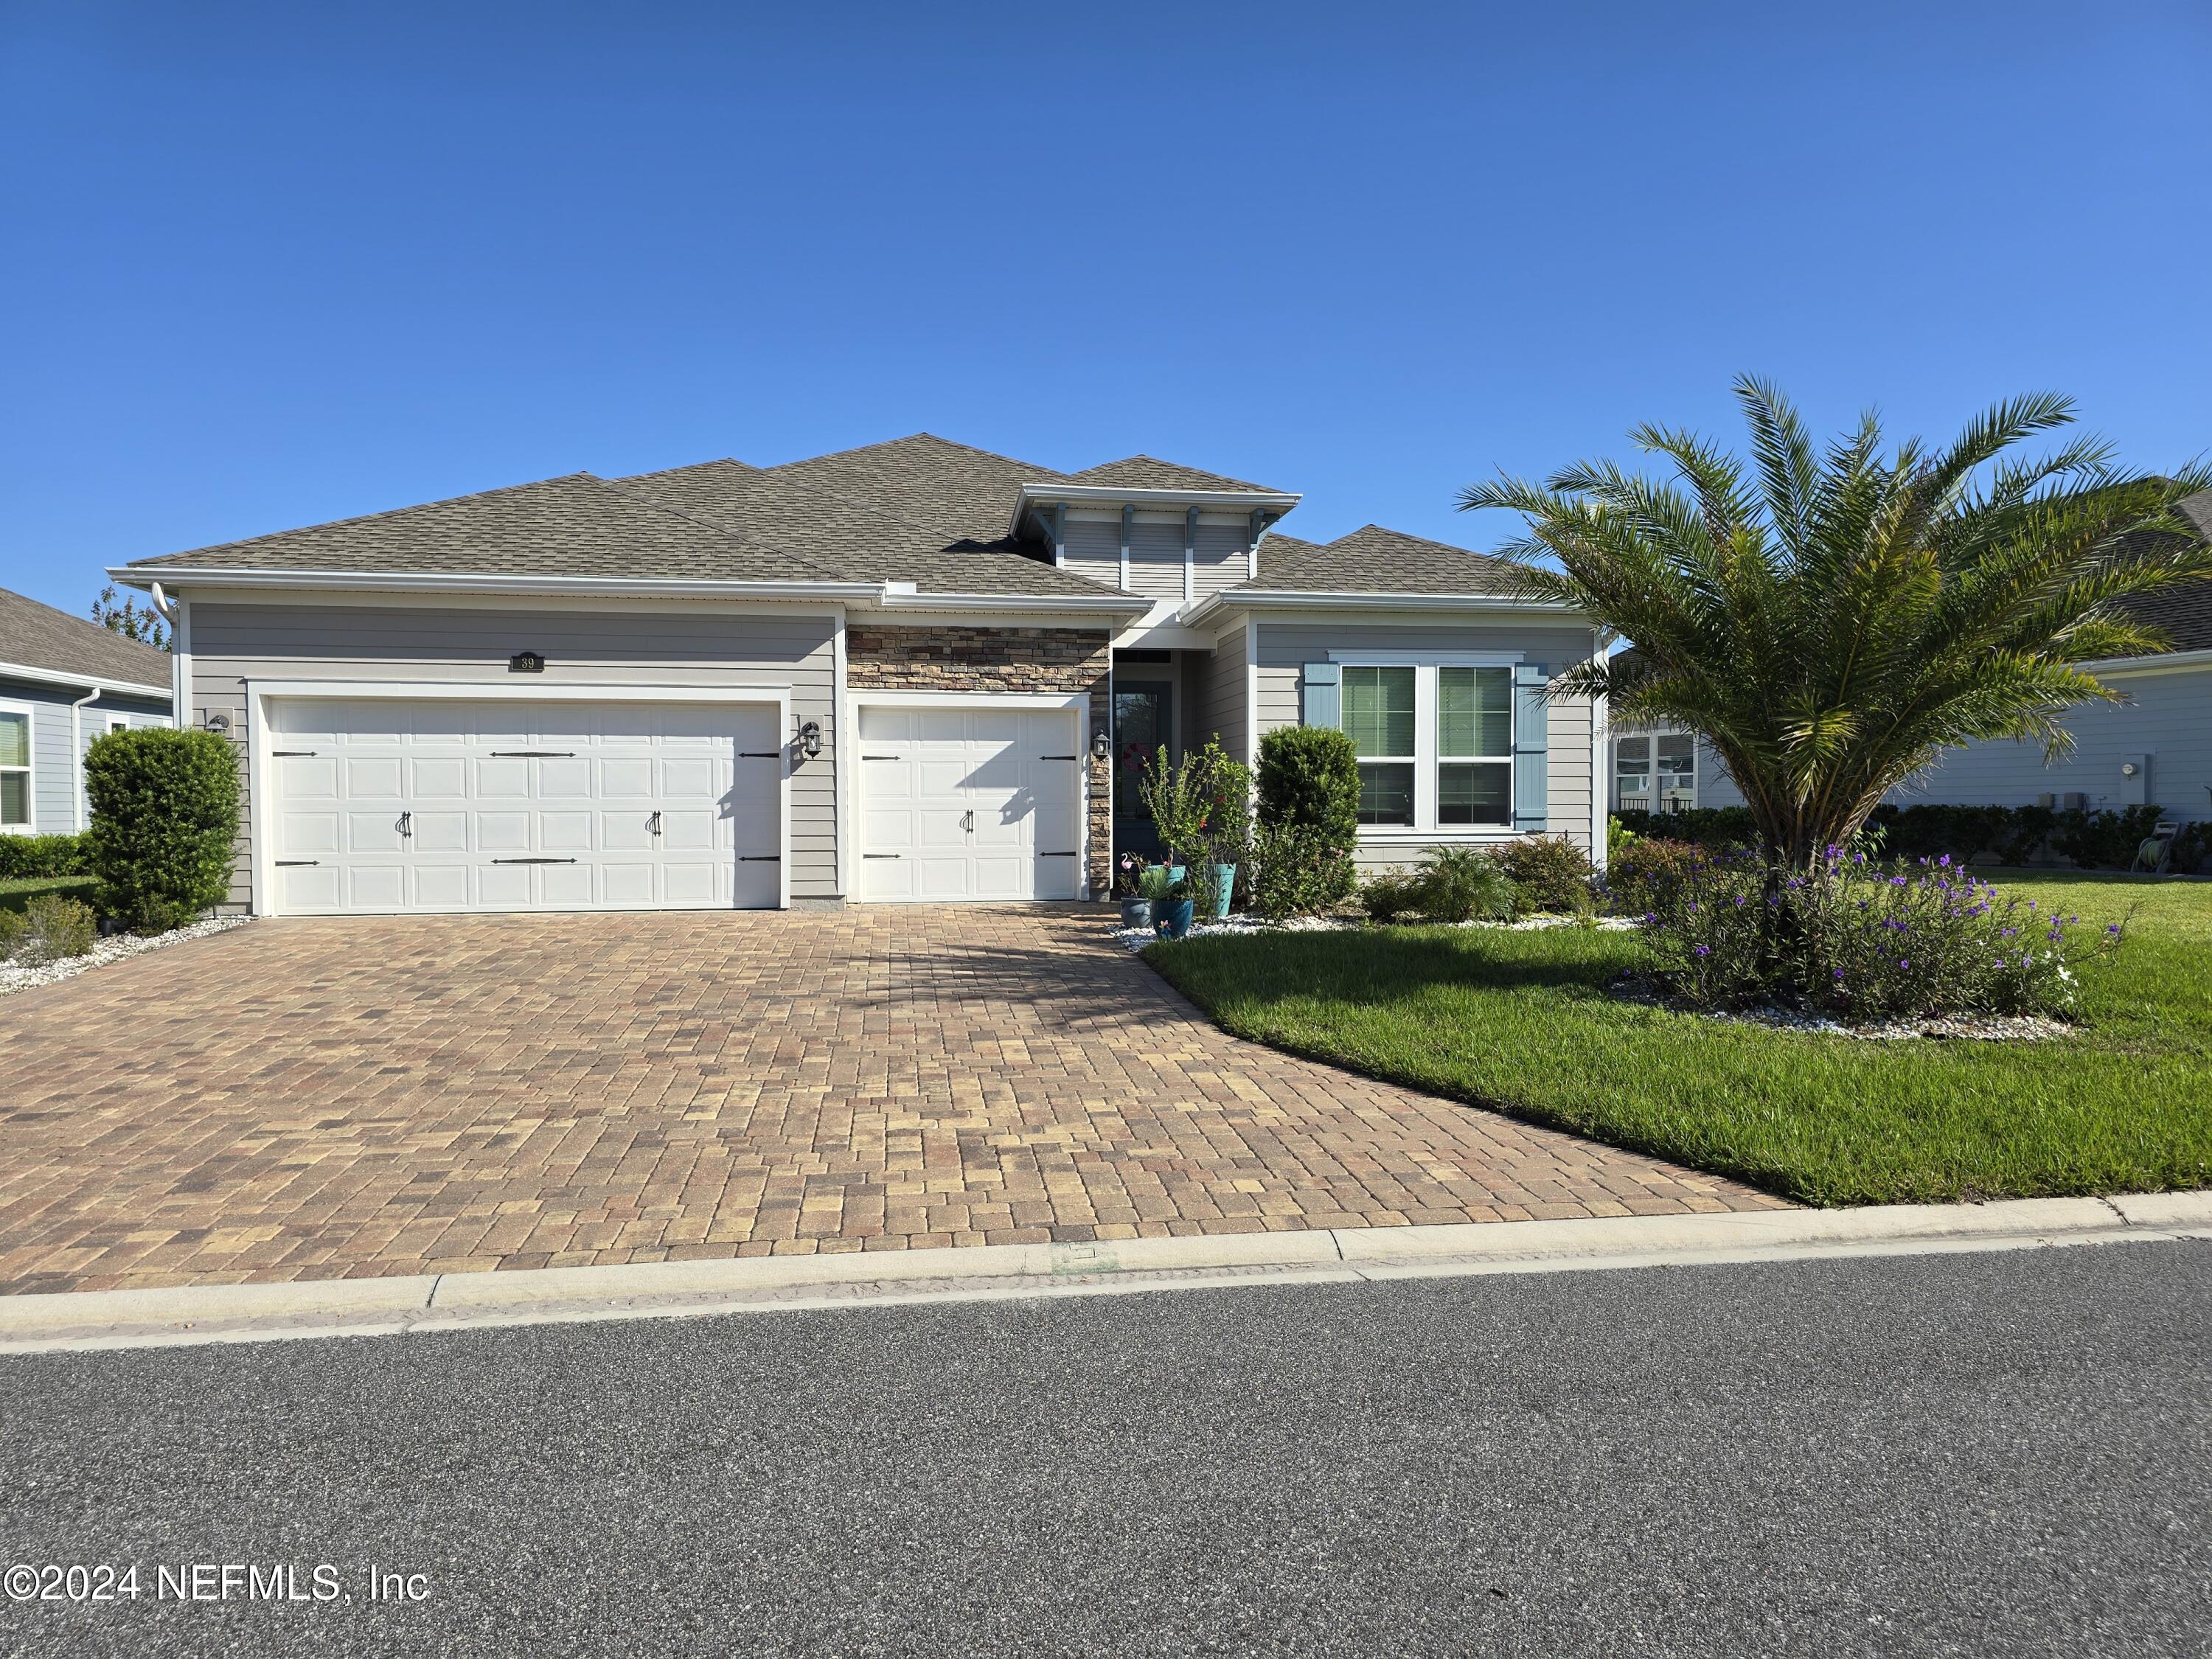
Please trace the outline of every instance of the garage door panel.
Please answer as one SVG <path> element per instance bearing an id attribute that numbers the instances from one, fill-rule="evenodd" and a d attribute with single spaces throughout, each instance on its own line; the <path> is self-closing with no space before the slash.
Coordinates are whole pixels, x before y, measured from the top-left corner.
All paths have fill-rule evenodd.
<path id="1" fill-rule="evenodd" d="M 285 910 L 482 910 L 779 904 L 783 760 L 773 708 L 731 704 L 495 703 L 468 699 L 271 700 L 268 728 L 287 746 L 320 743 L 329 753 L 272 763 L 274 896 Z M 505 749 L 570 750 L 526 756 L 494 753 Z"/>
<path id="2" fill-rule="evenodd" d="M 1079 722 L 1073 712 L 973 709 L 882 710 L 863 707 L 858 725 L 862 741 L 860 896 L 880 901 L 1074 897 L 1083 879 L 1080 858 L 1047 859 L 1041 854 L 1080 851 L 1082 774 L 1076 764 L 1043 757 L 1077 750 Z"/>

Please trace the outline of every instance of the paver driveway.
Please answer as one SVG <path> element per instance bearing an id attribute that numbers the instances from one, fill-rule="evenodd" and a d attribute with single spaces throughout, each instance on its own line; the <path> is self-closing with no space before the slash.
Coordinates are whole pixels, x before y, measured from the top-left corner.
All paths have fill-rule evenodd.
<path id="1" fill-rule="evenodd" d="M 1778 1201 L 1726 1182 L 1291 1058 L 1227 1036 L 1109 939 L 1097 908 L 1046 907 L 268 921 L 155 952 L 0 1004 L 0 1288 L 12 1292 L 1261 1230 L 1770 1207 Z"/>

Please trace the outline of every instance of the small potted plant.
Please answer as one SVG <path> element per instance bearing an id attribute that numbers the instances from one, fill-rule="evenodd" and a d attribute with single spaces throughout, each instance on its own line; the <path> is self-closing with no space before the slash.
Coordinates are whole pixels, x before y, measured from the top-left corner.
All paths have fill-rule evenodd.
<path id="1" fill-rule="evenodd" d="M 1124 854 L 1119 860 L 1121 925 L 1126 929 L 1148 929 L 1152 924 L 1152 907 L 1155 897 L 1164 897 L 1170 884 L 1163 872 L 1158 883 L 1152 881 L 1152 873 L 1136 856 Z"/>
<path id="2" fill-rule="evenodd" d="M 1195 910 L 1194 889 L 1188 879 L 1178 879 L 1170 884 L 1163 897 L 1152 902 L 1153 928 L 1159 938 L 1179 940 L 1188 933 Z M 1166 872 L 1158 866 L 1152 868 L 1163 875 Z"/>

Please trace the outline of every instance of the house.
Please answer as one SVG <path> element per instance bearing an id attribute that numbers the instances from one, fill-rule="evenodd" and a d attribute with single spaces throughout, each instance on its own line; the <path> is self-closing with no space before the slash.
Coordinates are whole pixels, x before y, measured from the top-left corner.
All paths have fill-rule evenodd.
<path id="1" fill-rule="evenodd" d="M 248 810 L 231 901 L 263 914 L 783 906 L 816 902 L 1071 899 L 1109 893 L 1115 848 L 1152 845 L 1132 785 L 1142 756 L 1206 742 L 1249 759 L 1268 729 L 1298 721 L 1344 726 L 1363 752 L 1362 863 L 1408 861 L 1430 845 L 1548 832 L 1602 852 L 1598 731 L 1588 703 L 1544 704 L 1544 681 L 1598 647 L 1582 615 L 1512 597 L 1506 568 L 1486 556 L 1372 526 L 1322 545 L 1275 530 L 1299 495 L 1141 456 L 1066 473 L 922 434 L 772 467 L 726 459 L 622 478 L 577 474 L 140 562 L 112 573 L 173 605 L 191 720 L 239 746 Z"/>
<path id="2" fill-rule="evenodd" d="M 84 829 L 88 816 L 82 785 L 82 759 L 93 739 L 114 729 L 171 724 L 172 662 L 166 653 L 12 592 L 0 589 L 0 834 L 60 834 Z"/>
<path id="3" fill-rule="evenodd" d="M 2212 583 L 2197 583 L 2136 596 L 2122 605 L 2133 619 L 2163 631 L 2172 644 L 2166 653 L 2087 665 L 2099 678 L 2124 694 L 2124 702 L 2086 704 L 2065 716 L 2075 743 L 2068 756 L 2047 764 L 2039 744 L 2010 740 L 1979 741 L 1947 754 L 1934 769 L 1889 797 L 1896 804 L 2081 807 L 2094 811 L 2156 804 L 2178 823 L 2212 817 Z M 1743 798 L 1711 746 L 1680 728 L 1662 726 L 1615 730 L 1610 747 L 1613 810 L 1659 811 L 1741 805 Z M 2184 501 L 2182 507 L 2212 538 L 2212 492 Z"/>

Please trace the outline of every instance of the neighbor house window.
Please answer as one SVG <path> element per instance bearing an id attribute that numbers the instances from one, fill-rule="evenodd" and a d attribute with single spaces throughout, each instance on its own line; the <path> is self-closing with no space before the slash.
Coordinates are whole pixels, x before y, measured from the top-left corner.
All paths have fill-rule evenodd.
<path id="1" fill-rule="evenodd" d="M 0 709 L 0 830 L 26 831 L 32 828 L 31 718 L 28 709 Z"/>
<path id="2" fill-rule="evenodd" d="M 1344 660 L 1341 670 L 1341 721 L 1358 757 L 1361 778 L 1360 823 L 1373 830 L 1448 832 L 1510 828 L 1513 821 L 1514 671 L 1509 663 L 1471 661 Z"/>
<path id="3" fill-rule="evenodd" d="M 1416 673 L 1413 665 L 1346 665 L 1342 673 L 1343 725 L 1360 760 L 1361 790 L 1359 819 L 1363 825 L 1412 826 L 1415 822 L 1416 732 Z"/>
<path id="4" fill-rule="evenodd" d="M 1689 732 L 1664 732 L 1625 736 L 1615 738 L 1615 811 L 1671 812 L 1693 809 L 1696 805 L 1695 737 Z"/>

